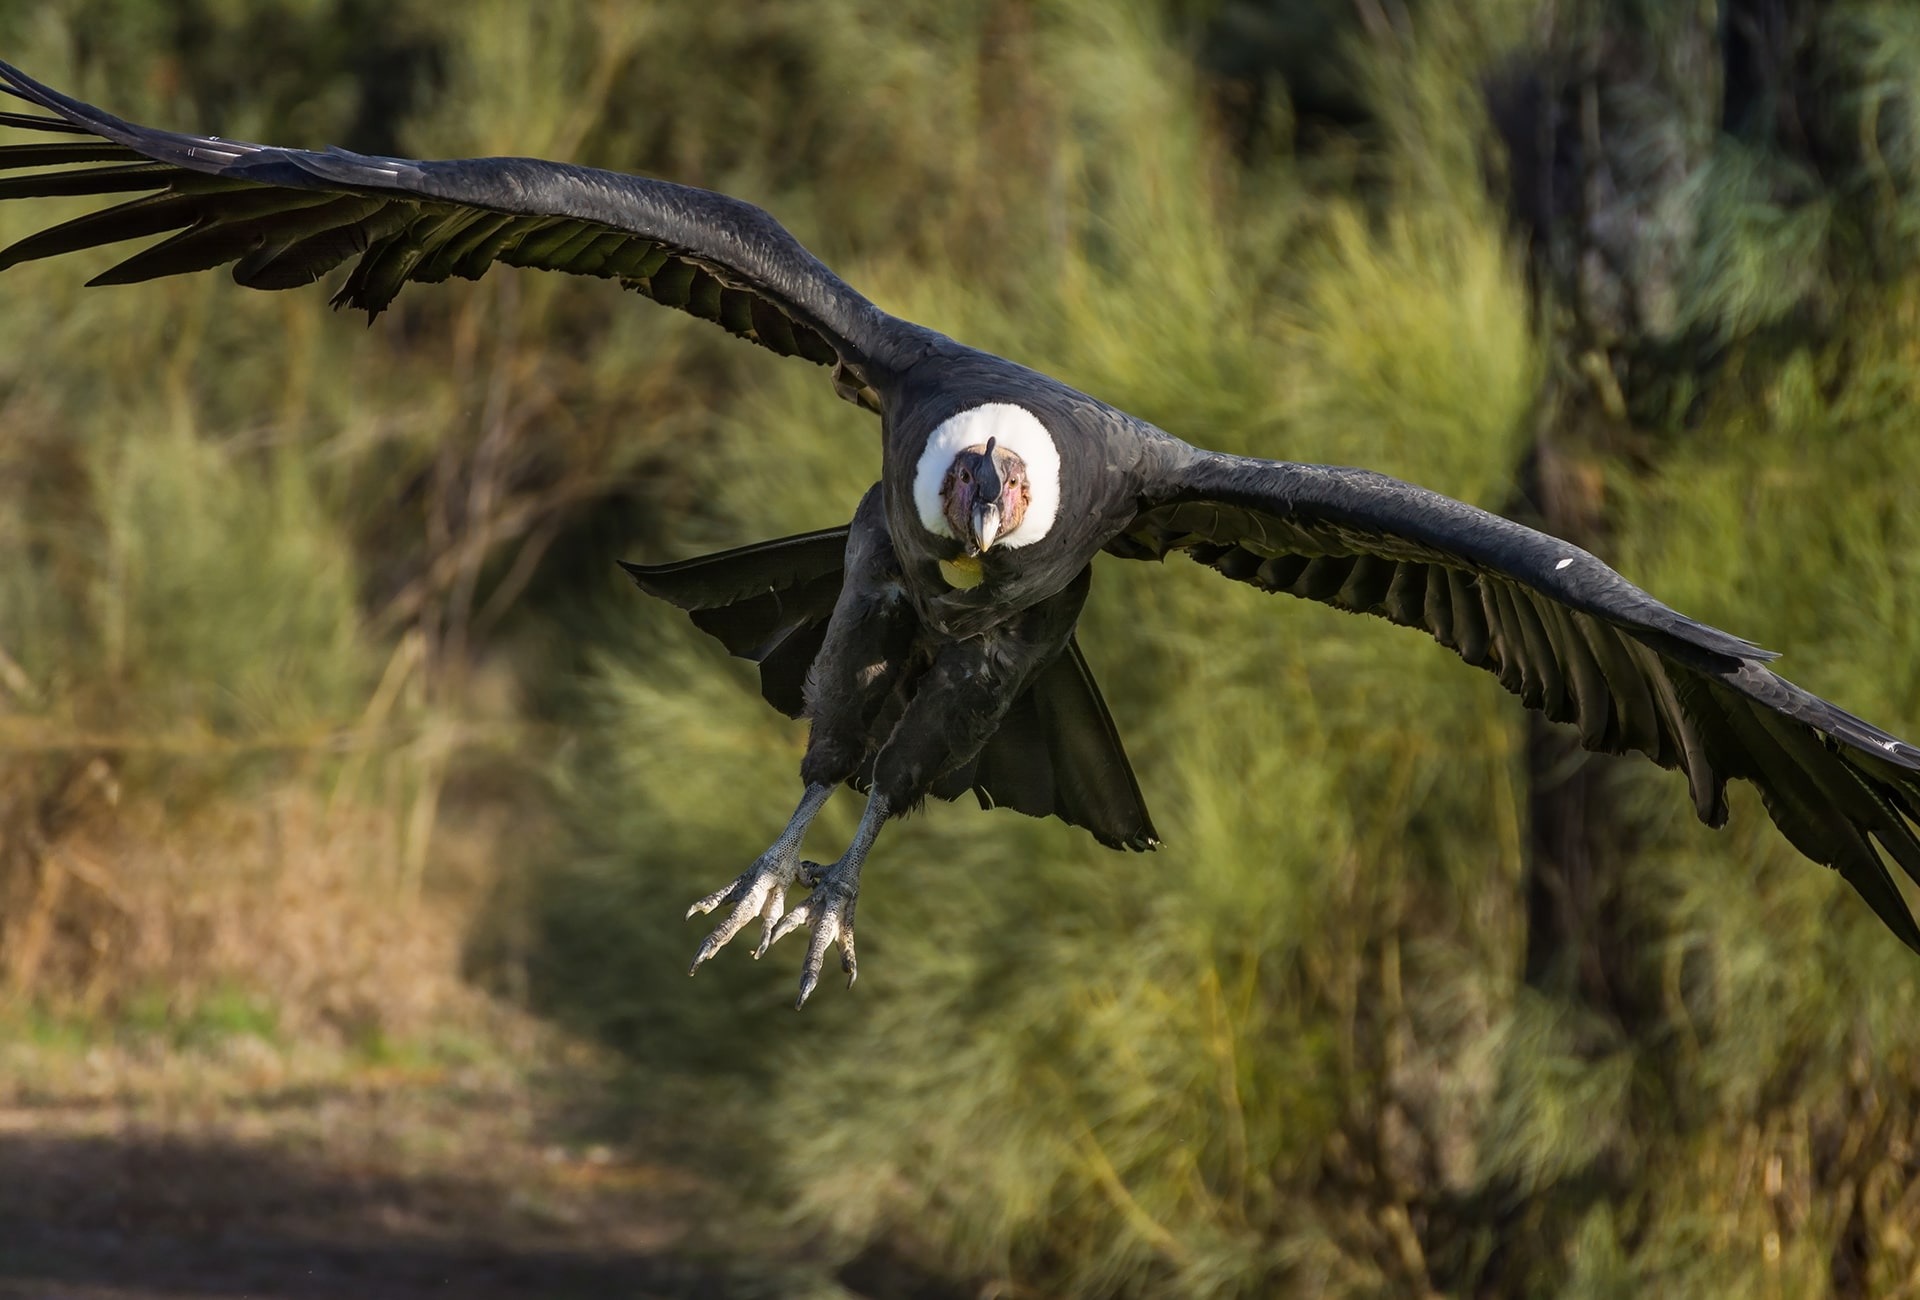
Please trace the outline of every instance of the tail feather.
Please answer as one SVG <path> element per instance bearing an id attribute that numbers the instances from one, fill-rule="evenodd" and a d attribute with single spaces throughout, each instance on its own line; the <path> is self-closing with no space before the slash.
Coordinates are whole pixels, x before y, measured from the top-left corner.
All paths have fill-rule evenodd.
<path id="1" fill-rule="evenodd" d="M 1015 703 L 997 733 L 974 760 L 937 782 L 933 793 L 954 800 L 971 788 L 984 807 L 1004 806 L 1037 817 L 1052 815 L 1087 829 L 1108 848 L 1156 849 L 1160 842 L 1114 724 L 1075 639 L 1070 639 L 1066 651 L 1048 665 Z"/>
<path id="2" fill-rule="evenodd" d="M 1147 850 L 1160 844 L 1117 731 L 1076 642 L 1070 641 L 1066 652 L 1045 668 L 1014 704 L 997 733 L 972 761 L 941 778 L 932 793 L 952 801 L 971 790 L 984 807 L 1004 806 L 1037 817 L 1053 816 L 1086 829 L 1108 847 Z M 642 589 L 687 611 L 697 627 L 718 639 L 731 654 L 759 664 L 762 697 L 788 717 L 803 716 L 805 676 L 820 648 L 840 589 L 848 528 L 843 527 L 755 544 L 657 567 L 621 563 Z"/>

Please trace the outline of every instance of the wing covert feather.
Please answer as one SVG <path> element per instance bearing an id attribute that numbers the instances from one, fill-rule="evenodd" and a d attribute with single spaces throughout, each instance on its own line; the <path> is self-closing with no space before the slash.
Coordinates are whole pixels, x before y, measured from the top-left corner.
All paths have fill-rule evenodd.
<path id="1" fill-rule="evenodd" d="M 849 399 L 877 410 L 875 383 L 916 357 L 929 332 L 884 313 L 817 260 L 764 210 L 730 196 L 647 178 L 527 158 L 424 161 L 362 155 L 339 149 L 308 152 L 137 126 L 67 97 L 0 62 L 0 89 L 56 116 L 0 113 L 0 127 L 64 135 L 60 142 L 0 145 L 0 199 L 115 194 L 145 196 L 56 225 L 0 251 L 0 270 L 24 261 L 160 234 L 171 235 L 95 277 L 93 284 L 129 283 L 233 263 L 236 282 L 263 290 L 296 287 L 355 260 L 333 304 L 381 313 L 407 283 L 478 277 L 496 262 L 610 279 L 773 351 L 834 367 L 836 388 Z"/>
<path id="2" fill-rule="evenodd" d="M 1725 823 L 1727 780 L 1740 777 L 1756 784 L 1771 818 L 1801 854 L 1838 870 L 1903 942 L 1920 952 L 1920 930 L 1884 859 L 1889 853 L 1910 879 L 1920 884 L 1920 750 L 1782 679 L 1766 665 L 1773 653 L 1665 607 L 1587 551 L 1523 525 L 1374 472 L 1198 453 L 1183 457 L 1148 493 L 1134 522 L 1108 549 L 1131 558 L 1163 557 L 1176 549 L 1241 582 L 1424 630 L 1552 720 L 1577 726 L 1584 747 L 1613 754 L 1635 751 L 1686 773 L 1695 812 L 1709 826 Z"/>

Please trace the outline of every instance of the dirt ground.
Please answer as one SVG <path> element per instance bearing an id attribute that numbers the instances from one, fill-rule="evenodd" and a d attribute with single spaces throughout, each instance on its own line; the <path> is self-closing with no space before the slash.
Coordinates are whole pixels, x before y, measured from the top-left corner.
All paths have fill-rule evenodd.
<path id="1" fill-rule="evenodd" d="M 161 1300 L 476 1297 L 849 1296 L 818 1267 L 770 1255 L 741 1260 L 714 1249 L 696 1221 L 717 1198 L 694 1175 L 592 1134 L 605 1074 L 547 1043 L 521 1045 L 546 1072 L 522 1072 L 505 1053 L 487 1063 L 371 1062 L 344 1052 L 282 1047 L 246 1035 L 209 1045 L 44 1043 L 0 1036 L 0 1296 L 12 1300 Z"/>

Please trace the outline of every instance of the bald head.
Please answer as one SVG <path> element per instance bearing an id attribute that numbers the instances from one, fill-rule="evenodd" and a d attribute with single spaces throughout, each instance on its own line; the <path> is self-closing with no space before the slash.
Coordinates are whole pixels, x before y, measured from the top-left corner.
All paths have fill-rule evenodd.
<path id="1" fill-rule="evenodd" d="M 997 538 L 1016 529 L 1025 515 L 1031 496 L 1026 465 L 1020 456 L 991 437 L 983 444 L 961 449 L 954 457 L 941 484 L 940 494 L 942 513 L 954 536 L 961 541 L 968 556 L 976 556 L 989 550 Z"/>

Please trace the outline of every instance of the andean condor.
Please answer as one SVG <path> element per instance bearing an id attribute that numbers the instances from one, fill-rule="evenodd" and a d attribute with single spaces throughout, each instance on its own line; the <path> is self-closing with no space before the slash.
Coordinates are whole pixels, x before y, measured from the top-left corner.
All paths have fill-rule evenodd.
<path id="1" fill-rule="evenodd" d="M 1920 882 L 1920 751 L 1774 675 L 1767 650 L 1671 611 L 1580 548 L 1473 507 L 1366 470 L 1239 458 L 1199 449 L 1050 378 L 881 311 L 822 265 L 761 209 L 724 195 L 633 176 L 517 157 L 432 162 L 279 148 L 133 126 L 0 65 L 0 86 L 40 111 L 0 113 L 0 126 L 53 139 L 0 146 L 0 198 L 135 195 L 0 250 L 0 265 L 165 234 L 89 283 L 121 284 L 230 264 L 239 284 L 264 290 L 300 286 L 351 260 L 333 304 L 380 313 L 407 282 L 480 277 L 494 262 L 605 277 L 777 352 L 828 366 L 839 394 L 881 415 L 883 473 L 844 527 L 674 564 L 626 567 L 643 589 L 679 605 L 732 652 L 758 662 L 767 700 L 811 724 L 799 806 L 777 841 L 747 871 L 688 911 L 731 910 L 696 952 L 695 969 L 758 916 L 761 948 L 803 925 L 812 927 L 798 997 L 804 1003 L 836 941 L 851 983 L 859 870 L 885 821 L 935 793 L 1061 817 L 1113 847 L 1154 848 L 1157 838 L 1115 730 L 1072 636 L 1096 554 L 1153 560 L 1181 550 L 1232 579 L 1422 629 L 1600 752 L 1636 751 L 1685 773 L 1698 817 L 1722 825 L 1729 778 L 1751 779 L 1780 830 L 1807 857 L 1837 869 L 1902 941 L 1920 952 L 1920 932 L 1881 851 Z M 869 791 L 864 815 L 845 854 L 825 867 L 799 860 L 803 833 L 841 782 Z M 789 912 L 784 895 L 797 879 L 812 892 Z"/>

